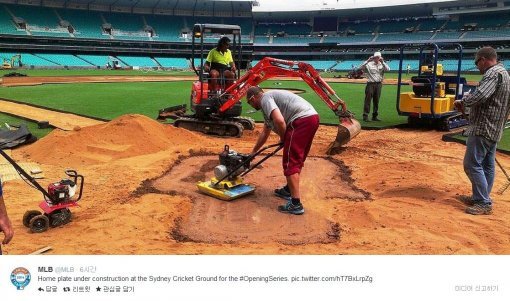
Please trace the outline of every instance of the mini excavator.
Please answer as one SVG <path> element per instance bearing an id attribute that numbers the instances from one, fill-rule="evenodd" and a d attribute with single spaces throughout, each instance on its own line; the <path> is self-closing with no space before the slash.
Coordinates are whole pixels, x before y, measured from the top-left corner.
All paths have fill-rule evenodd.
<path id="1" fill-rule="evenodd" d="M 241 117 L 241 105 L 240 101 L 250 87 L 258 85 L 267 79 L 287 77 L 300 78 L 307 83 L 339 118 L 339 126 L 336 139 L 330 146 L 328 152 L 332 152 L 337 148 L 347 143 L 361 131 L 361 126 L 350 111 L 348 111 L 345 103 L 336 93 L 321 77 L 318 71 L 309 64 L 302 62 L 291 61 L 265 57 L 238 79 L 230 86 L 224 85 L 225 89 L 220 91 L 209 91 L 208 81 L 204 80 L 203 65 L 203 41 L 205 33 L 233 34 L 233 48 L 236 49 L 237 40 L 240 45 L 240 26 L 229 25 L 195 24 L 192 45 L 193 52 L 195 48 L 195 38 L 199 36 L 201 40 L 200 47 L 202 54 L 202 60 L 200 68 L 196 69 L 192 53 L 192 65 L 200 80 L 193 83 L 191 97 L 191 109 L 194 114 L 186 114 L 186 105 L 173 106 L 159 111 L 158 120 L 174 119 L 174 126 L 213 135 L 236 137 L 240 137 L 245 129 L 250 130 L 254 129 L 254 122 L 249 118 Z"/>
<path id="2" fill-rule="evenodd" d="M 408 124 L 412 126 L 429 125 L 433 125 L 442 130 L 447 131 L 467 125 L 468 122 L 464 113 L 458 111 L 454 106 L 454 101 L 461 98 L 465 93 L 469 93 L 474 87 L 468 84 L 465 78 L 461 77 L 462 51 L 462 46 L 459 44 L 438 44 L 431 43 L 427 44 L 411 44 L 402 46 L 400 52 L 399 73 L 397 87 L 397 110 L 400 116 L 408 116 Z M 412 91 L 408 92 L 401 92 L 401 86 L 408 83 L 402 82 L 404 51 L 410 48 L 418 48 L 420 55 L 418 75 L 411 78 Z M 454 48 L 449 55 L 457 55 L 457 72 L 453 75 L 447 75 L 443 73 L 443 65 L 438 63 L 439 49 Z M 424 50 L 430 50 L 429 56 L 424 55 Z"/>

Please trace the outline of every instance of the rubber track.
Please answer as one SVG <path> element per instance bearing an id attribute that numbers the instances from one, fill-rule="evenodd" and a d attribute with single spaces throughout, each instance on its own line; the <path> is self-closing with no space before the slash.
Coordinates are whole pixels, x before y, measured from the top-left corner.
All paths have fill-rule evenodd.
<path id="1" fill-rule="evenodd" d="M 243 125 L 238 122 L 230 121 L 205 121 L 192 118 L 184 117 L 178 119 L 174 121 L 174 126 L 187 129 L 193 131 L 201 132 L 207 134 L 211 134 L 221 136 L 237 137 L 241 137 L 244 130 Z"/>

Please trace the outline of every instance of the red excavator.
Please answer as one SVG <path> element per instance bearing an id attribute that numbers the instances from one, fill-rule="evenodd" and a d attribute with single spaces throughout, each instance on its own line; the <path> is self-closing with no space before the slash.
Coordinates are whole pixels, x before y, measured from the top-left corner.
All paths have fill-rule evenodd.
<path id="1" fill-rule="evenodd" d="M 252 119 L 241 117 L 241 106 L 240 101 L 250 87 L 255 86 L 268 79 L 287 77 L 300 78 L 308 84 L 339 118 L 339 125 L 337 137 L 330 147 L 330 150 L 347 143 L 360 132 L 361 127 L 358 121 L 353 118 L 353 114 L 348 110 L 345 103 L 336 93 L 321 77 L 318 71 L 309 64 L 302 62 L 289 61 L 267 57 L 260 61 L 230 86 L 220 91 L 209 91 L 207 80 L 200 80 L 193 83 L 191 98 L 191 108 L 194 114 L 186 115 L 186 105 L 175 106 L 160 110 L 158 119 L 163 120 L 167 118 L 174 119 L 175 126 L 205 133 L 226 136 L 240 137 L 245 129 L 251 130 L 255 127 Z M 240 30 L 239 26 L 227 25 L 195 24 L 192 45 L 197 35 L 203 40 L 205 32 L 212 32 L 216 29 L 218 33 L 225 34 L 229 32 L 234 34 L 234 50 L 236 45 L 236 36 L 238 35 L 240 41 Z M 195 69 L 200 78 L 203 78 L 203 71 Z M 205 48 L 201 44 L 201 49 Z"/>

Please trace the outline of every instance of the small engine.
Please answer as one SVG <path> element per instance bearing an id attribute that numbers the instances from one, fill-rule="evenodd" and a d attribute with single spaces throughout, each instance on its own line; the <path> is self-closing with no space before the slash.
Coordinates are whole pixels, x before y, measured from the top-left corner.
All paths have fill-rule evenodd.
<path id="1" fill-rule="evenodd" d="M 250 160 L 247 159 L 251 156 L 250 155 L 237 153 L 236 151 L 230 150 L 228 145 L 225 145 L 223 152 L 219 154 L 219 158 L 220 164 L 214 168 L 214 174 L 217 180 L 219 180 L 226 176 L 230 173 L 234 172 L 228 177 L 228 180 L 233 180 L 239 175 L 246 170 L 250 168 Z M 232 171 L 237 167 L 240 167 L 234 171 L 236 172 Z"/>
<path id="2" fill-rule="evenodd" d="M 75 195 L 76 189 L 76 183 L 69 179 L 64 179 L 58 182 L 49 184 L 48 187 L 48 194 L 52 197 L 53 201 L 48 199 L 45 196 L 46 202 L 51 205 L 55 205 L 67 201 Z"/>

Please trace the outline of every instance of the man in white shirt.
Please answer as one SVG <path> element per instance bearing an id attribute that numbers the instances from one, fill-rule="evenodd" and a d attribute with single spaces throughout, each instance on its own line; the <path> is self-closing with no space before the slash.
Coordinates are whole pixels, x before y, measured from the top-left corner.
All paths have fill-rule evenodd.
<path id="1" fill-rule="evenodd" d="M 363 116 L 363 120 L 366 122 L 370 121 L 368 117 L 370 112 L 370 107 L 372 99 L 373 101 L 373 106 L 372 121 L 381 121 L 378 117 L 378 106 L 382 88 L 382 84 L 384 77 L 384 72 L 391 70 L 388 65 L 382 57 L 381 52 L 375 52 L 373 56 L 372 56 L 359 67 L 364 70 L 367 78 L 367 83 L 365 91 L 365 95 Z"/>

